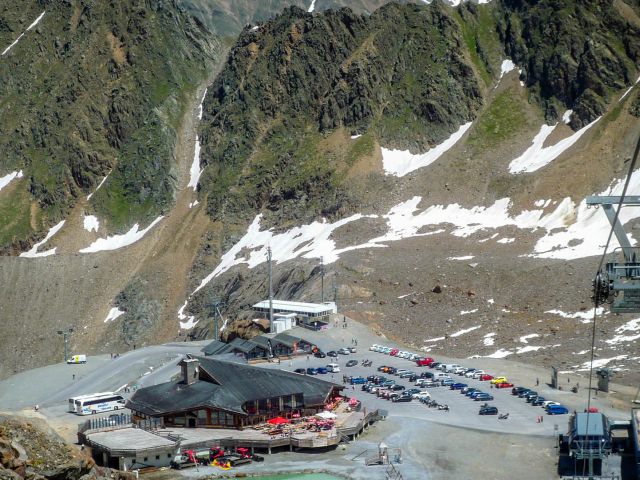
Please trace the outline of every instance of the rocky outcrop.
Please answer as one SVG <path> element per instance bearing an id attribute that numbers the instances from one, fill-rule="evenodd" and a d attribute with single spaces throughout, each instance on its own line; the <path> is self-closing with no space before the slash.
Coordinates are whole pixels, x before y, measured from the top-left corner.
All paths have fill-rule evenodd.
<path id="1" fill-rule="evenodd" d="M 0 97 L 11 100 L 0 105 L 0 147 L 4 153 L 0 161 L 0 177 L 7 171 L 23 170 L 25 178 L 17 187 L 20 191 L 0 198 L 0 248 L 7 254 L 22 240 L 28 245 L 54 223 L 58 222 L 79 199 L 94 191 L 108 173 L 109 179 L 90 200 L 91 205 L 105 221 L 104 225 L 113 231 L 127 228 L 137 221 L 145 223 L 172 206 L 176 177 L 173 165 L 174 144 L 186 97 L 208 73 L 208 65 L 217 54 L 219 43 L 200 22 L 187 15 L 175 1 L 99 2 L 81 1 L 37 2 L 44 6 L 36 10 L 0 7 L 0 16 L 11 31 L 1 38 L 16 38 L 44 9 L 45 13 L 37 27 L 30 31 L 3 57 L 0 66 Z"/>
<path id="2" fill-rule="evenodd" d="M 384 146 L 422 151 L 447 137 L 463 123 L 473 119 L 482 102 L 481 92 L 472 68 L 466 60 L 459 25 L 452 17 L 452 10 L 436 4 L 426 8 L 415 5 L 390 4 L 367 16 L 358 15 L 346 8 L 313 16 L 294 6 L 256 30 L 245 28 L 230 54 L 225 67 L 209 90 L 205 102 L 201 130 L 202 160 L 208 166 L 200 183 L 208 199 L 208 212 L 215 219 L 238 218 L 244 221 L 258 210 L 275 211 L 287 203 L 288 216 L 298 221 L 311 218 L 319 213 L 328 216 L 345 213 L 352 202 L 347 189 L 341 187 L 345 171 L 356 158 L 340 160 L 338 155 L 328 154 L 321 140 L 340 127 L 356 134 L 371 131 Z"/>
<path id="3" fill-rule="evenodd" d="M 498 29 L 507 54 L 522 70 L 522 76 L 527 85 L 542 104 L 548 121 L 557 121 L 565 109 L 570 108 L 574 110 L 571 127 L 577 130 L 604 113 L 611 90 L 619 90 L 633 82 L 640 55 L 640 27 L 624 17 L 615 2 L 603 2 L 588 0 L 569 2 L 522 0 L 502 0 L 500 4 Z"/>
<path id="4" fill-rule="evenodd" d="M 121 471 L 99 467 L 90 459 L 75 451 L 38 420 L 12 419 L 0 417 L 0 480 L 108 480 L 133 480 L 135 476 Z"/>

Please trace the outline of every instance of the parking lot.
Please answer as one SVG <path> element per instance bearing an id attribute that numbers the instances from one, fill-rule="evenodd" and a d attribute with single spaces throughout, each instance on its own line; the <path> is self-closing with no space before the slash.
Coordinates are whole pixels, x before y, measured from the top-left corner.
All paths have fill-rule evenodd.
<path id="1" fill-rule="evenodd" d="M 447 425 L 488 431 L 519 434 L 551 436 L 566 429 L 568 415 L 548 416 L 541 406 L 533 406 L 526 401 L 511 394 L 511 388 L 491 388 L 491 383 L 454 374 L 450 374 L 453 380 L 481 390 L 494 396 L 494 400 L 485 403 L 497 407 L 500 414 L 509 413 L 508 419 L 500 420 L 497 415 L 480 416 L 479 411 L 484 401 L 475 401 L 463 394 L 446 386 L 427 388 L 418 387 L 422 390 L 427 390 L 437 403 L 448 405 L 449 411 L 438 410 L 416 400 L 409 402 L 393 402 L 362 390 L 362 385 L 345 384 L 345 394 L 359 399 L 367 409 L 380 409 L 388 411 L 390 417 L 397 416 L 405 416 L 422 419 Z M 368 350 L 369 346 L 358 345 L 357 352 L 347 355 L 339 354 L 337 358 L 318 358 L 312 355 L 305 357 L 298 357 L 284 363 L 267 365 L 267 369 L 278 367 L 292 370 L 302 368 L 316 368 L 325 366 L 330 363 L 339 363 L 340 372 L 323 374 L 317 377 L 342 384 L 343 375 L 367 377 L 371 375 L 383 375 L 408 389 L 414 387 L 414 383 L 395 375 L 379 372 L 377 368 L 384 365 L 411 370 L 419 374 L 424 371 L 435 372 L 440 370 L 417 366 L 414 361 Z M 537 391 L 548 400 L 554 400 L 555 391 L 544 385 L 524 385 Z M 347 360 L 358 360 L 357 366 L 346 367 Z M 361 362 L 366 359 L 373 361 L 371 367 L 364 367 Z M 330 342 L 325 342 L 324 348 L 338 350 L 338 346 L 332 346 Z M 473 360 L 468 360 L 463 366 L 474 367 Z M 502 372 L 486 372 L 497 376 Z M 542 422 L 538 423 L 539 416 L 543 418 Z"/>

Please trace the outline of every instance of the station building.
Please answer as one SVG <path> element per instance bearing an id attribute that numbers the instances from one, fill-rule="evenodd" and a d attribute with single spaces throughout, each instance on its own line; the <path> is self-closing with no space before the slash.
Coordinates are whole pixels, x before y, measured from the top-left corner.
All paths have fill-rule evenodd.
<path id="1" fill-rule="evenodd" d="M 284 332 L 276 335 L 270 334 L 266 334 L 260 335 L 248 340 L 236 338 L 227 344 L 216 340 L 204 347 L 201 351 L 207 356 L 230 354 L 242 357 L 249 362 L 259 360 L 264 360 L 274 357 L 289 357 L 304 354 L 310 354 L 315 346 L 310 342 L 302 338 Z"/>
<path id="2" fill-rule="evenodd" d="M 132 411 L 134 422 L 153 418 L 159 419 L 163 427 L 242 428 L 246 426 L 262 423 L 274 417 L 290 417 L 294 412 L 303 415 L 312 415 L 323 410 L 326 403 L 340 394 L 343 386 L 315 378 L 277 369 L 266 369 L 238 363 L 211 359 L 206 357 L 187 357 L 180 362 L 181 379 L 137 390 L 126 405 Z"/>

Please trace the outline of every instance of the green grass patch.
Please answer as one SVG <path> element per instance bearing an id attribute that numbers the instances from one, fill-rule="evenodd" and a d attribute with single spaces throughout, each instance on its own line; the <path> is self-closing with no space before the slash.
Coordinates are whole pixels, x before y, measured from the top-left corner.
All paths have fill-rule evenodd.
<path id="1" fill-rule="evenodd" d="M 473 130 L 469 138 L 468 143 L 475 148 L 480 150 L 497 146 L 514 135 L 526 126 L 526 114 L 522 98 L 511 89 L 506 89 L 496 96 L 486 111 L 479 117 Z"/>
<path id="2" fill-rule="evenodd" d="M 33 233 L 30 223 L 30 211 L 31 199 L 26 187 L 24 179 L 15 185 L 11 185 L 5 192 L 0 193 L 0 245 L 8 245 L 15 241 L 29 237 Z M 36 220 L 37 226 L 40 226 L 40 215 Z"/>
<path id="3" fill-rule="evenodd" d="M 374 154 L 375 144 L 375 140 L 373 136 L 369 131 L 356 139 L 351 141 L 351 144 L 345 159 L 347 164 L 351 166 L 357 162 L 360 158 Z"/>

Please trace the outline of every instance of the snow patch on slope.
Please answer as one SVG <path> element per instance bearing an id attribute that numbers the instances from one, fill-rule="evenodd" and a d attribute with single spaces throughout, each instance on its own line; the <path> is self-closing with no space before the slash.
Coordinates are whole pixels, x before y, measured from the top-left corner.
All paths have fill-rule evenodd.
<path id="1" fill-rule="evenodd" d="M 450 335 L 450 337 L 455 338 L 475 330 L 481 328 L 481 324 L 476 326 L 464 329 L 461 330 Z"/>
<path id="2" fill-rule="evenodd" d="M 312 1 L 308 9 L 308 13 L 310 13 L 314 11 L 315 9 L 315 4 L 316 0 L 312 0 Z"/>
<path id="3" fill-rule="evenodd" d="M 445 141 L 424 153 L 420 154 L 413 154 L 408 151 L 398 150 L 389 150 L 381 147 L 383 161 L 383 167 L 386 174 L 401 177 L 411 172 L 420 168 L 425 167 L 433 163 L 456 144 L 471 126 L 472 121 L 463 125 L 447 139 Z"/>
<path id="4" fill-rule="evenodd" d="M 87 196 L 87 200 L 90 200 L 93 195 L 101 188 L 109 176 L 111 172 L 109 172 L 102 180 L 95 190 Z"/>
<path id="5" fill-rule="evenodd" d="M 139 230 L 139 224 L 136 223 L 127 233 L 119 235 L 109 236 L 105 238 L 100 238 L 93 242 L 90 246 L 80 250 L 80 253 L 93 253 L 101 251 L 115 250 L 132 244 L 138 241 L 160 221 L 164 216 L 158 216 L 149 226 L 142 230 Z"/>
<path id="6" fill-rule="evenodd" d="M 180 321 L 180 328 L 186 330 L 191 329 L 196 326 L 199 320 L 195 320 L 195 316 L 188 316 L 184 314 L 184 310 L 189 302 L 185 300 L 185 302 L 179 310 L 178 313 L 178 317 Z"/>
<path id="7" fill-rule="evenodd" d="M 83 223 L 84 229 L 90 232 L 93 231 L 97 232 L 99 228 L 99 221 L 97 217 L 93 215 L 85 215 L 84 218 Z"/>
<path id="8" fill-rule="evenodd" d="M 202 169 L 200 167 L 200 155 L 201 147 L 198 136 L 197 134 L 196 136 L 194 154 L 193 160 L 190 169 L 190 179 L 187 187 L 189 187 L 196 191 L 199 180 L 202 173 Z"/>
<path id="9" fill-rule="evenodd" d="M 13 48 L 25 34 L 26 33 L 35 27 L 40 21 L 43 17 L 47 11 L 43 11 L 29 27 L 22 33 L 20 35 L 14 42 L 7 47 L 3 51 L 0 55 L 1 56 L 3 56 L 9 52 L 11 48 Z"/>
<path id="10" fill-rule="evenodd" d="M 564 318 L 573 319 L 581 319 L 583 323 L 590 323 L 594 316 L 594 308 L 586 311 L 581 311 L 574 313 L 567 313 L 563 311 L 558 309 L 554 309 L 543 312 L 548 313 L 560 316 Z M 600 307 L 596 311 L 596 315 L 598 316 L 603 314 L 604 309 Z"/>
<path id="11" fill-rule="evenodd" d="M 15 171 L 2 177 L 0 177 L 0 190 L 7 186 L 10 182 L 16 178 L 22 178 L 23 176 L 23 171 L 21 170 L 19 171 Z"/>
<path id="12" fill-rule="evenodd" d="M 56 247 L 53 248 L 44 252 L 38 252 L 38 248 L 46 243 L 62 228 L 65 223 L 65 220 L 63 220 L 50 229 L 45 238 L 41 241 L 33 245 L 33 246 L 30 250 L 26 252 L 22 252 L 19 256 L 25 258 L 31 258 L 44 257 L 54 255 L 56 251 Z"/>
<path id="13" fill-rule="evenodd" d="M 601 117 L 599 117 L 570 136 L 559 141 L 553 145 L 545 147 L 543 145 L 546 140 L 555 129 L 558 124 L 551 126 L 543 124 L 539 132 L 534 138 L 530 147 L 519 157 L 513 160 L 509 166 L 509 172 L 513 174 L 526 173 L 534 172 L 549 164 L 577 142 Z M 569 112 L 565 112 L 562 119 L 564 120 Z"/>
<path id="14" fill-rule="evenodd" d="M 110 321 L 112 321 L 125 314 L 126 312 L 121 310 L 117 307 L 112 307 L 109 312 L 107 316 L 104 321 L 104 323 L 106 323 Z"/>

